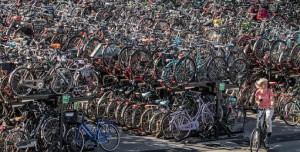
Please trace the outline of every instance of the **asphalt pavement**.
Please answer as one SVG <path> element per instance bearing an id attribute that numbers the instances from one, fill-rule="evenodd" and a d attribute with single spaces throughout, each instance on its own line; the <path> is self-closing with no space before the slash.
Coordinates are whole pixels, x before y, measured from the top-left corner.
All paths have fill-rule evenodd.
<path id="1" fill-rule="evenodd" d="M 121 131 L 121 142 L 119 146 L 116 151 L 119 152 L 199 152 L 238 152 L 242 152 L 249 151 L 249 138 L 253 129 L 255 128 L 256 120 L 256 115 L 252 113 L 247 113 L 247 118 L 244 133 L 237 134 L 235 137 L 228 138 L 227 136 L 221 136 L 220 140 L 214 141 L 202 141 L 197 137 L 191 137 L 181 142 L 177 142 L 170 140 L 157 139 L 157 138 L 150 136 L 139 136 L 131 135 Z M 261 148 L 260 152 L 300 152 L 300 126 L 293 127 L 286 125 L 284 121 L 277 118 L 273 122 L 273 133 L 271 139 L 270 150 L 262 149 Z M 101 151 L 100 149 L 95 151 Z"/>

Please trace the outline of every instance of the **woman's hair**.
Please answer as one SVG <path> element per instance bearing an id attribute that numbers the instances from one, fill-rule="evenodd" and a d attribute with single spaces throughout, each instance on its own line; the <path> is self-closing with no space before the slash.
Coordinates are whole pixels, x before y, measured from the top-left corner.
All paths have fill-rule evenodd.
<path id="1" fill-rule="evenodd" d="M 268 80 L 264 78 L 262 78 L 258 80 L 258 82 L 257 80 L 255 84 L 257 88 L 261 87 L 263 85 L 261 84 L 268 83 Z"/>

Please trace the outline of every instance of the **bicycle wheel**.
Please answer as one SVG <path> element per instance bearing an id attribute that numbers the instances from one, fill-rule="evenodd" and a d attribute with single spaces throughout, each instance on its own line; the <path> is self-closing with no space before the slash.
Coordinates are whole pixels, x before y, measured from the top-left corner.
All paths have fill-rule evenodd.
<path id="1" fill-rule="evenodd" d="M 72 86 L 73 79 L 72 77 L 72 73 L 66 68 L 58 68 L 56 69 L 55 70 L 53 74 L 52 72 L 52 76 L 51 87 L 52 91 L 56 94 L 64 94 L 68 92 Z"/>
<path id="2" fill-rule="evenodd" d="M 290 54 L 290 56 L 291 62 L 292 62 L 294 66 L 299 67 L 300 63 L 300 44 L 298 44 L 294 46 Z"/>
<path id="3" fill-rule="evenodd" d="M 227 116 L 226 121 L 226 125 L 231 132 L 237 132 L 244 131 L 244 127 L 246 118 L 246 114 L 245 111 L 239 108 L 232 108 Z"/>
<path id="4" fill-rule="evenodd" d="M 184 114 L 178 114 L 180 115 L 176 115 L 172 120 L 170 125 L 171 127 L 171 131 L 172 135 L 176 141 L 180 141 L 188 137 L 191 131 L 191 130 L 187 128 L 191 127 L 191 123 L 189 126 L 190 121 L 188 117 Z"/>
<path id="5" fill-rule="evenodd" d="M 131 47 L 126 47 L 122 49 L 118 55 L 118 67 L 122 69 L 123 70 L 127 70 L 125 69 L 129 66 L 129 62 L 130 56 L 134 51 L 135 50 Z"/>
<path id="6" fill-rule="evenodd" d="M 147 109 L 142 113 L 140 121 L 141 126 L 139 127 L 144 131 L 146 132 L 144 133 L 150 133 L 150 121 L 154 113 L 154 109 L 150 108 Z"/>
<path id="7" fill-rule="evenodd" d="M 73 127 L 69 129 L 66 134 L 65 140 L 67 144 L 67 150 L 70 152 L 81 152 L 83 150 L 85 141 L 84 142 L 84 137 L 82 131 L 81 131 L 77 128 L 75 127 Z"/>
<path id="8" fill-rule="evenodd" d="M 120 102 L 120 99 L 116 99 L 112 101 L 108 104 L 108 105 L 106 109 L 106 112 L 108 119 L 112 120 L 116 119 L 114 117 L 115 111 L 118 105 L 118 102 Z"/>
<path id="9" fill-rule="evenodd" d="M 13 93 L 18 96 L 24 96 L 29 94 L 32 90 L 32 88 L 30 87 L 25 86 L 27 85 L 34 85 L 33 82 L 26 82 L 26 85 L 24 84 L 26 80 L 33 80 L 33 75 L 30 71 L 29 69 L 25 68 L 17 68 L 19 69 L 15 69 L 11 74 L 9 78 L 9 81 L 10 87 Z"/>
<path id="10" fill-rule="evenodd" d="M 236 59 L 229 68 L 229 75 L 230 81 L 234 84 L 239 84 L 243 82 L 243 80 L 248 74 L 249 67 L 247 61 L 243 59 Z"/>
<path id="11" fill-rule="evenodd" d="M 151 61 L 151 56 L 144 51 L 138 50 L 136 50 L 130 57 L 129 64 L 130 70 L 135 77 L 143 76 L 146 71 L 148 68 L 148 66 Z"/>
<path id="12" fill-rule="evenodd" d="M 149 133 L 151 133 L 151 134 L 156 136 L 157 134 L 161 132 L 162 120 L 164 116 L 165 115 L 161 112 L 157 112 L 159 113 L 154 114 L 150 120 L 149 121 Z"/>
<path id="13" fill-rule="evenodd" d="M 106 108 L 108 105 L 110 101 L 109 100 L 111 99 L 108 98 L 106 98 L 102 100 L 98 103 L 97 104 L 97 115 L 101 117 L 104 117 L 106 113 Z"/>
<path id="14" fill-rule="evenodd" d="M 283 119 L 287 125 L 294 126 L 298 124 L 299 123 L 300 113 L 300 109 L 299 105 L 295 102 L 291 101 L 291 102 L 286 103 L 283 108 L 282 111 L 283 109 L 282 115 L 283 113 Z"/>
<path id="15" fill-rule="evenodd" d="M 121 51 L 121 47 L 118 45 L 114 43 L 110 43 L 112 44 L 108 44 L 104 50 L 102 55 L 103 65 L 105 66 L 109 66 L 110 61 L 111 57 L 115 56 L 117 54 Z"/>
<path id="16" fill-rule="evenodd" d="M 55 8 L 54 13 L 57 17 L 58 16 L 62 15 L 62 12 L 68 12 L 70 7 L 68 3 L 66 2 L 59 2 L 59 3 L 55 5 Z"/>
<path id="17" fill-rule="evenodd" d="M 125 126 L 128 128 L 132 128 L 133 126 L 132 121 L 134 109 L 133 110 L 133 105 L 129 105 L 129 107 L 128 105 L 124 111 L 122 118 Z"/>
<path id="18" fill-rule="evenodd" d="M 87 110 L 87 117 L 90 119 L 94 120 L 96 118 L 97 114 L 97 104 L 98 98 L 93 98 L 91 102 L 88 103 L 88 107 L 89 107 Z"/>
<path id="19" fill-rule="evenodd" d="M 82 44 L 83 40 L 82 36 L 77 36 L 79 35 L 71 37 L 68 41 L 65 49 L 70 53 L 74 53 L 73 50 L 79 51 L 77 50 L 81 48 L 80 47 Z M 75 52 L 78 53 L 74 55 L 76 55 L 80 52 Z M 71 51 L 71 52 L 68 51 L 72 50 Z"/>
<path id="20" fill-rule="evenodd" d="M 121 116 L 123 107 L 127 106 L 126 105 L 126 102 L 122 101 L 120 102 L 119 102 L 117 107 L 115 111 L 115 121 L 117 124 L 121 124 L 122 123 Z"/>
<path id="21" fill-rule="evenodd" d="M 6 76 L 1 80 L 0 85 L 0 95 L 1 99 L 5 102 L 3 103 L 7 103 L 15 100 L 15 99 L 12 93 L 8 82 L 9 78 L 10 77 Z"/>
<path id="22" fill-rule="evenodd" d="M 261 137 L 260 130 L 261 129 L 257 128 L 253 130 L 250 137 L 250 151 L 253 152 L 258 152 L 259 149 L 261 145 Z"/>
<path id="23" fill-rule="evenodd" d="M 144 109 L 143 105 L 138 105 L 138 106 L 137 108 L 135 104 L 134 107 L 133 105 L 134 110 L 132 114 L 132 127 L 137 128 L 139 128 L 140 122 L 141 117 Z"/>
<path id="24" fill-rule="evenodd" d="M 257 40 L 254 45 L 253 47 L 253 51 L 254 55 L 255 56 L 257 60 L 261 61 L 265 55 L 265 52 L 269 51 L 271 45 L 270 42 L 266 39 L 262 38 L 258 40 Z M 276 62 L 278 61 L 277 59 Z"/>
<path id="25" fill-rule="evenodd" d="M 227 70 L 226 72 L 227 66 L 225 60 L 221 57 L 216 57 L 214 58 L 210 61 L 210 62 L 207 67 L 207 74 L 209 79 L 214 82 L 220 80 L 225 80 L 227 77 Z"/>
<path id="26" fill-rule="evenodd" d="M 174 69 L 173 67 L 175 66 L 171 63 L 170 63 L 164 67 L 162 72 L 162 76 L 161 77 L 165 86 L 168 88 L 175 88 L 178 86 L 178 82 L 177 84 L 173 73 Z"/>
<path id="27" fill-rule="evenodd" d="M 271 54 L 270 60 L 274 65 L 281 64 L 283 61 L 284 63 L 284 58 L 288 57 L 289 53 L 290 52 L 286 50 L 287 48 L 287 47 L 286 43 L 282 40 L 278 40 L 274 42 L 273 43 L 271 47 L 271 52 L 270 56 Z"/>
<path id="28" fill-rule="evenodd" d="M 114 151 L 118 146 L 120 142 L 120 134 L 118 128 L 112 124 L 104 124 L 100 129 L 98 133 L 98 143 L 103 150 L 108 151 Z"/>
<path id="29" fill-rule="evenodd" d="M 55 142 L 58 142 L 60 137 L 59 134 L 60 128 L 59 123 L 59 119 L 57 118 L 51 118 L 47 120 L 46 121 L 43 125 L 41 129 L 41 134 L 43 139 L 45 143 L 50 144 L 55 144 Z M 63 135 L 65 135 L 66 129 L 65 125 L 63 123 L 63 127 L 62 129 Z"/>
<path id="30" fill-rule="evenodd" d="M 175 77 L 175 81 L 180 84 L 189 82 L 194 78 L 196 70 L 196 67 L 194 62 L 193 59 L 192 59 L 188 57 L 183 57 L 185 58 L 181 58 L 176 64 L 175 67 L 174 75 Z"/>
<path id="31" fill-rule="evenodd" d="M 99 82 L 98 77 L 96 73 L 93 69 L 87 68 L 83 68 L 79 70 L 79 76 L 75 81 L 75 88 L 76 88 L 81 91 L 79 91 L 80 95 L 85 96 L 90 96 L 97 93 L 99 86 Z"/>
<path id="32" fill-rule="evenodd" d="M 13 132 L 7 136 L 6 140 L 5 138 L 4 147 L 5 151 L 8 152 L 20 151 L 21 149 L 17 149 L 15 145 L 16 144 L 17 144 L 22 141 L 26 141 L 28 138 L 25 133 L 26 132 L 19 131 L 15 131 Z M 22 149 L 22 150 L 27 151 L 27 149 Z"/>
<path id="33" fill-rule="evenodd" d="M 169 113 L 163 117 L 161 124 L 161 130 L 164 137 L 164 138 L 169 139 L 173 137 L 172 134 L 170 127 L 170 123 L 172 119 L 171 114 Z"/>
<path id="34" fill-rule="evenodd" d="M 93 38 L 87 42 L 82 51 L 83 52 L 80 52 L 79 56 L 85 58 L 90 58 L 90 56 L 93 51 L 98 45 L 99 44 L 101 43 L 101 40 L 97 38 Z"/>

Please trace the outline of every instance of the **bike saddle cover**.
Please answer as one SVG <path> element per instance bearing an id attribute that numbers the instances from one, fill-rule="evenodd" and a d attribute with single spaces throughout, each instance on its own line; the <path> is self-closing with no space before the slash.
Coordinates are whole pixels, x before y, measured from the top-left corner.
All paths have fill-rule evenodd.
<path id="1" fill-rule="evenodd" d="M 160 104 L 161 105 L 167 107 L 170 102 L 169 100 L 163 100 L 165 101 L 161 101 Z"/>
<path id="2" fill-rule="evenodd" d="M 151 94 L 150 90 L 149 92 L 142 93 L 142 97 L 145 98 L 149 97 Z"/>
<path id="3" fill-rule="evenodd" d="M 154 103 L 157 104 L 161 104 L 159 103 L 163 100 L 159 99 L 157 100 L 155 100 Z"/>

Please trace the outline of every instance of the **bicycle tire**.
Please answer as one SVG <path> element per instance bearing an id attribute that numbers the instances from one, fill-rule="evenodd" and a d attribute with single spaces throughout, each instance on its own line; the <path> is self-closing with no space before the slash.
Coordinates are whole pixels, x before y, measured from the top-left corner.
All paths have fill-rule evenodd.
<path id="1" fill-rule="evenodd" d="M 226 121 L 226 125 L 230 131 L 231 132 L 240 132 L 244 131 L 244 129 L 246 118 L 246 113 L 243 109 L 239 108 L 232 108 L 227 116 Z"/>
<path id="2" fill-rule="evenodd" d="M 59 130 L 60 132 L 59 119 L 57 118 L 50 118 L 46 120 L 43 124 L 41 128 L 41 135 L 45 143 L 50 144 L 55 144 L 53 143 L 59 141 L 59 139 Z M 63 136 L 64 136 L 66 132 L 66 128 L 64 123 L 63 126 L 63 128 L 62 133 L 63 131 Z M 50 140 L 47 139 L 51 138 L 50 139 Z M 58 136 L 56 136 L 57 134 Z M 54 139 L 53 137 L 54 135 Z M 56 132 L 53 132 L 54 131 Z"/>
<path id="3" fill-rule="evenodd" d="M 293 64 L 295 67 L 299 67 L 300 63 L 300 44 L 298 44 L 294 46 L 290 54 L 290 59 Z"/>
<path id="4" fill-rule="evenodd" d="M 261 145 L 261 132 L 259 128 L 255 128 L 252 132 L 250 138 L 250 152 L 258 152 Z"/>
<path id="5" fill-rule="evenodd" d="M 10 75 L 9 79 L 9 83 L 11 90 L 15 95 L 20 96 L 24 96 L 30 94 L 32 90 L 32 88 L 24 86 L 22 88 L 18 86 L 14 86 L 20 83 L 19 82 L 21 81 L 21 77 L 19 81 L 18 79 L 17 77 L 23 75 L 21 74 L 18 75 L 18 72 L 20 72 L 24 74 L 25 75 L 26 73 L 26 77 L 24 78 L 22 78 L 24 80 L 25 79 L 29 80 L 33 80 L 34 78 L 33 74 L 32 73 L 29 69 L 21 67 L 22 68 L 18 68 L 13 71 Z M 15 90 L 18 89 L 17 88 L 22 90 Z"/>
<path id="6" fill-rule="evenodd" d="M 120 142 L 120 134 L 118 129 L 115 125 L 111 124 L 103 124 L 100 129 L 98 133 L 98 138 L 98 142 L 101 148 L 106 151 L 115 151 L 118 146 Z M 99 141 L 99 138 L 100 140 L 102 136 L 103 137 L 105 138 L 105 141 Z M 111 133 L 111 129 L 115 131 L 113 132 L 116 134 Z M 109 146 L 109 144 L 113 144 L 113 146 Z M 106 132 L 108 132 L 107 130 L 109 127 L 109 133 Z M 116 139 L 118 141 L 112 140 L 116 138 Z M 114 136 L 113 138 L 111 137 Z"/>
<path id="7" fill-rule="evenodd" d="M 140 123 L 141 117 L 143 113 L 144 108 L 144 104 L 142 105 L 137 105 L 138 107 L 134 109 L 133 113 L 132 114 L 132 121 L 131 119 L 132 123 L 132 127 L 135 128 L 140 128 Z M 135 105 L 134 106 L 135 108 Z"/>
<path id="8" fill-rule="evenodd" d="M 196 70 L 196 66 L 194 62 L 194 60 L 189 57 L 183 57 L 176 63 L 174 73 L 175 81 L 177 81 L 177 83 L 182 84 L 190 82 L 195 76 Z"/>
<path id="9" fill-rule="evenodd" d="M 107 67 L 108 65 L 109 67 L 110 59 L 121 51 L 121 47 L 115 43 L 111 43 L 107 45 L 103 51 L 102 57 L 103 65 L 103 66 Z"/>
<path id="10" fill-rule="evenodd" d="M 257 60 L 260 61 L 262 60 L 265 55 L 264 53 L 268 51 L 269 52 L 271 48 L 271 44 L 270 43 L 267 39 L 263 38 L 259 39 L 254 43 L 253 49 L 253 53 Z"/>
<path id="11" fill-rule="evenodd" d="M 299 123 L 300 115 L 300 107 L 296 102 L 292 101 L 288 102 L 284 105 L 282 115 L 283 113 L 283 119 L 287 125 L 291 126 L 295 126 Z M 288 119 L 291 118 L 291 121 Z"/>
<path id="12" fill-rule="evenodd" d="M 82 51 L 80 52 L 79 53 L 80 58 L 81 56 L 85 58 L 90 58 L 90 56 L 93 51 L 96 47 L 97 45 L 101 43 L 101 40 L 97 38 L 93 38 L 89 40 L 84 46 Z"/>
<path id="13" fill-rule="evenodd" d="M 104 99 L 99 102 L 97 102 L 97 115 L 100 117 L 104 117 L 106 114 L 106 109 L 110 101 L 109 100 L 111 99 L 108 98 L 106 98 Z"/>
<path id="14" fill-rule="evenodd" d="M 284 61 L 284 58 L 288 57 L 289 53 L 290 52 L 286 52 L 289 50 L 283 50 L 283 48 L 287 48 L 287 43 L 282 40 L 277 40 L 273 42 L 271 46 L 271 57 L 270 59 L 273 64 L 277 65 L 277 64 L 281 65 Z"/>
<path id="15" fill-rule="evenodd" d="M 174 119 L 173 117 L 171 122 L 170 126 L 171 124 L 171 130 L 173 138 L 174 136 L 175 141 L 180 141 L 186 138 L 190 135 L 191 130 L 182 130 L 181 131 L 180 126 L 189 124 L 191 122 L 189 118 L 184 114 L 179 114 L 175 116 L 174 115 Z"/>
<path id="16" fill-rule="evenodd" d="M 73 83 L 73 79 L 72 74 L 69 69 L 65 68 L 56 68 L 52 74 L 52 80 L 50 86 L 52 91 L 56 94 L 64 94 L 68 92 L 71 88 Z M 57 83 L 58 85 L 58 86 L 56 85 Z"/>
<path id="17" fill-rule="evenodd" d="M 67 141 L 67 148 L 68 152 L 82 152 L 83 150 L 85 141 L 82 131 L 80 130 L 76 127 L 74 127 L 70 128 L 67 132 L 65 138 L 66 143 Z M 79 142 L 76 141 L 79 140 Z M 81 140 L 80 138 L 81 136 Z"/>
<path id="18" fill-rule="evenodd" d="M 210 81 L 215 82 L 221 80 L 225 80 L 227 77 L 227 73 L 226 68 L 227 70 L 227 65 L 225 61 L 222 57 L 214 57 L 209 63 L 207 67 L 207 75 Z"/>
<path id="19" fill-rule="evenodd" d="M 120 99 L 115 99 L 109 103 L 106 108 L 106 115 L 109 120 L 115 120 L 114 113 L 115 115 L 115 111 L 118 105 L 117 102 L 119 102 Z"/>
<path id="20" fill-rule="evenodd" d="M 4 76 L 1 81 L 0 84 L 0 96 L 4 103 L 8 103 L 15 100 L 14 99 L 14 98 L 10 88 L 10 86 L 8 82 L 9 82 L 8 79 L 9 81 L 9 76 Z"/>
<path id="21" fill-rule="evenodd" d="M 242 83 L 244 78 L 248 75 L 249 71 L 248 72 L 249 68 L 247 61 L 243 59 L 237 59 L 230 65 L 229 70 L 229 77 L 230 81 L 234 84 L 237 84 Z"/>
<path id="22" fill-rule="evenodd" d="M 144 111 L 141 116 L 140 121 L 140 127 L 145 133 L 149 134 L 151 132 L 150 129 L 150 121 L 154 114 L 154 109 L 150 108 L 149 108 L 145 110 Z"/>
<path id="23" fill-rule="evenodd" d="M 150 118 L 149 129 L 149 133 L 150 133 L 154 136 L 158 135 L 157 134 L 162 132 L 161 130 L 162 120 L 164 115 L 163 112 L 160 111 L 158 112 L 152 116 L 151 120 Z"/>

